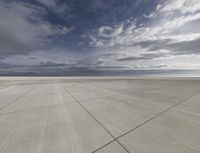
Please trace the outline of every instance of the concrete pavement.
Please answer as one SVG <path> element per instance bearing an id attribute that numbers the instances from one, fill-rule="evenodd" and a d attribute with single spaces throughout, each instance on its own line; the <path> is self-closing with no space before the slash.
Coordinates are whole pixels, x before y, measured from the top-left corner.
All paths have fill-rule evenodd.
<path id="1" fill-rule="evenodd" d="M 58 77 L 2 77 L 0 80 L 0 153 L 98 153 L 147 153 L 151 152 L 156 153 L 200 153 L 200 78 L 112 78 L 100 77 L 92 78 L 70 77 L 72 78 Z"/>

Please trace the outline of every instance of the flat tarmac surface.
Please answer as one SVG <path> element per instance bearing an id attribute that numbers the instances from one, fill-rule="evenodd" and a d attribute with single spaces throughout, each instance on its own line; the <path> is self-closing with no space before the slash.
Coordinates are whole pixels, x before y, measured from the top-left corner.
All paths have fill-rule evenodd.
<path id="1" fill-rule="evenodd" d="M 140 78 L 84 77 L 1 77 L 0 80 L 0 153 L 200 153 L 200 78 Z"/>

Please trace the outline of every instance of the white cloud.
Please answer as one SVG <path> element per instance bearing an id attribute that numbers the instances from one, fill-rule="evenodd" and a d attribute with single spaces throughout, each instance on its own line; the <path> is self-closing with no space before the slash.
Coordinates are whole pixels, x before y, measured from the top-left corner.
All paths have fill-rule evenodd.
<path id="1" fill-rule="evenodd" d="M 142 67 L 147 67 L 152 68 L 155 64 L 160 65 L 164 65 L 170 61 L 168 57 L 173 57 L 174 63 L 167 68 L 184 68 L 193 67 L 198 68 L 193 65 L 200 65 L 200 61 L 196 61 L 192 65 L 192 57 L 194 57 L 189 55 L 196 53 L 199 54 L 200 50 L 197 52 L 198 46 L 196 41 L 200 39 L 200 29 L 192 24 L 195 22 L 200 21 L 200 0 L 166 0 L 157 6 L 156 10 L 149 15 L 145 15 L 146 19 L 150 21 L 143 25 L 137 25 L 137 20 L 121 23 L 112 27 L 108 27 L 106 26 L 100 27 L 96 34 L 92 36 L 92 40 L 91 44 L 99 48 L 99 50 L 103 49 L 108 48 L 107 50 L 114 50 L 113 56 L 109 60 L 118 60 L 128 65 L 139 65 L 143 62 L 139 61 L 142 60 L 148 63 Z M 196 51 L 189 50 L 182 52 L 182 50 L 177 47 L 176 50 L 169 50 L 171 49 L 170 45 L 173 45 L 174 48 L 182 43 L 186 43 L 187 42 L 192 44 L 193 40 L 195 44 L 193 49 Z M 191 63 L 181 65 L 184 61 L 179 59 L 183 58 L 182 54 L 186 54 L 190 60 L 185 60 Z M 163 50 L 167 52 L 163 54 L 158 53 Z M 180 61 L 179 64 L 175 64 L 177 59 Z M 163 59 L 157 55 L 163 55 Z M 168 49 L 164 48 L 169 45 Z M 168 58 L 168 61 L 164 60 Z M 156 62 L 157 58 L 159 60 Z M 181 55 L 174 55 L 179 54 Z M 147 55 L 144 57 L 142 56 Z"/>
<path id="2" fill-rule="evenodd" d="M 127 28 L 125 28 L 123 24 L 118 25 L 117 28 L 113 29 L 112 27 L 109 27 L 110 32 L 106 32 L 108 29 L 108 27 L 101 27 L 99 29 L 98 34 L 96 38 L 93 37 L 94 42 L 93 43 L 98 47 L 102 47 L 103 45 L 107 46 L 122 45 L 133 45 L 136 43 L 138 43 L 146 41 L 154 41 L 171 39 L 175 41 L 182 41 L 181 37 L 183 37 L 183 41 L 189 40 L 193 40 L 199 38 L 200 38 L 200 30 L 199 33 L 186 33 L 188 34 L 182 33 L 177 33 L 176 31 L 180 28 L 186 24 L 200 19 L 200 13 L 198 13 L 194 15 L 181 16 L 172 18 L 164 19 L 157 21 L 153 26 L 141 27 L 137 27 L 136 29 L 136 26 L 134 22 Z M 111 38 L 108 40 L 103 38 Z"/>
<path id="3" fill-rule="evenodd" d="M 1 19 L 0 26 L 0 46 L 1 56 L 4 56 L 16 54 L 25 53 L 32 50 L 33 48 L 37 48 L 40 47 L 50 40 L 49 37 L 52 36 L 57 36 L 62 35 L 67 33 L 71 30 L 70 28 L 61 26 L 53 25 L 48 22 L 46 22 L 42 17 L 44 13 L 45 15 L 45 10 L 39 7 L 22 2 L 8 2 L 8 3 L 1 1 L 0 4 L 0 21 Z"/>
<path id="4" fill-rule="evenodd" d="M 193 13 L 191 14 L 198 12 L 200 9 L 200 1 L 198 0 L 168 0 L 162 5 L 165 6 L 160 8 L 160 12 L 178 11 L 179 11 L 184 14 L 187 13 Z"/>

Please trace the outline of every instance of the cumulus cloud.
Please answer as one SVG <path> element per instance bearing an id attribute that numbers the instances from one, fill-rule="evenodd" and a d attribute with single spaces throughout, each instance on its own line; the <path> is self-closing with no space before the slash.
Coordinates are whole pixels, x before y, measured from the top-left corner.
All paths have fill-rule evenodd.
<path id="1" fill-rule="evenodd" d="M 35 49 L 45 46 L 51 39 L 53 37 L 61 35 L 68 33 L 71 29 L 67 27 L 58 25 L 54 25 L 48 22 L 43 19 L 43 15 L 46 13 L 44 9 L 40 7 L 32 5 L 27 4 L 29 3 L 11 1 L 7 2 L 1 1 L 0 4 L 0 21 L 1 19 L 0 26 L 0 58 L 2 58 L 6 56 L 17 54 L 26 54 Z"/>

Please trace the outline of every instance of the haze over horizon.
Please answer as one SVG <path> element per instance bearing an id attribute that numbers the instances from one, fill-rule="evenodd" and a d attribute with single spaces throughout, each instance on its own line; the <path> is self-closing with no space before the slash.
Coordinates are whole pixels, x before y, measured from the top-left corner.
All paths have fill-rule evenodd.
<path id="1" fill-rule="evenodd" d="M 178 73 L 188 73 L 192 74 L 199 71 L 200 67 L 200 0 L 83 0 L 32 0 L 28 1 L 22 0 L 0 0 L 0 75 L 107 75 L 117 75 L 118 73 L 126 75 L 139 74 Z"/>

